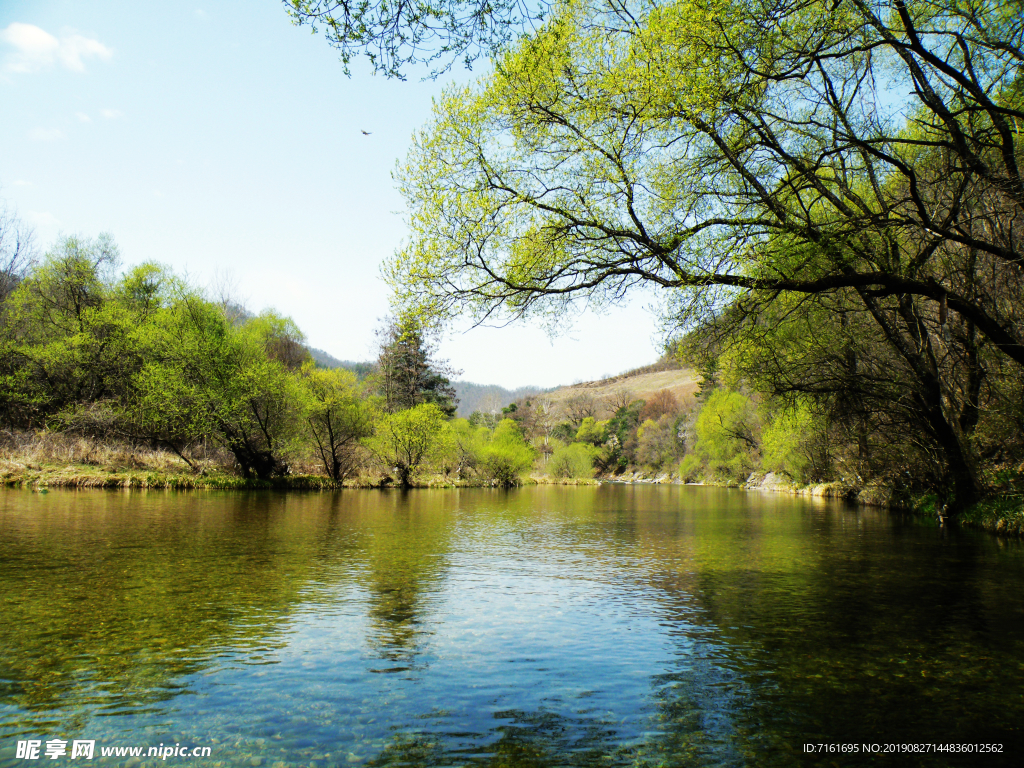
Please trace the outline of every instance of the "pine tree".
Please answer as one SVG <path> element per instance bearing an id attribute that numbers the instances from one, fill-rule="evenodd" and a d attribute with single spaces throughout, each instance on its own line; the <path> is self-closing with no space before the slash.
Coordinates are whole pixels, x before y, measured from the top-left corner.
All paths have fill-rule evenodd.
<path id="1" fill-rule="evenodd" d="M 452 369 L 446 360 L 436 361 L 431 358 L 436 350 L 436 344 L 429 339 L 421 324 L 413 318 L 391 318 L 378 333 L 380 344 L 377 375 L 379 392 L 384 399 L 386 410 L 390 413 L 408 409 L 420 404 L 431 403 L 437 405 L 447 419 L 455 415 L 458 400 L 449 379 L 461 373 Z"/>

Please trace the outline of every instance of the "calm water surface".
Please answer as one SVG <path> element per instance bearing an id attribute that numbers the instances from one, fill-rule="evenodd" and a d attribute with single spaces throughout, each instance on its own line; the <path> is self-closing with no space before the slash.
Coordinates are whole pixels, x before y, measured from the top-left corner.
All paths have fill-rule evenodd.
<path id="1" fill-rule="evenodd" d="M 1024 549 L 1016 543 L 972 532 L 948 532 L 889 514 L 785 497 L 703 487 L 607 486 L 320 494 L 0 491 L 0 765 L 126 765 L 126 758 L 99 758 L 100 746 L 209 745 L 208 760 L 142 760 L 142 765 L 675 766 L 1024 764 Z M 1002 743 L 1002 757 L 807 755 L 801 750 L 806 743 Z M 96 739 L 96 759 L 18 760 L 17 739 Z"/>

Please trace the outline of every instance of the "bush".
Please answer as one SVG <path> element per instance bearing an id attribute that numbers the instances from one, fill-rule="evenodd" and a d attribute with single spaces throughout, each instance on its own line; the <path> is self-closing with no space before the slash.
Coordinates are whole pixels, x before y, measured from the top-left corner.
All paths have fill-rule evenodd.
<path id="1" fill-rule="evenodd" d="M 548 474 L 556 478 L 589 478 L 594 476 L 593 462 L 598 452 L 593 446 L 582 443 L 573 443 L 555 450 L 548 463 Z"/>
<path id="2" fill-rule="evenodd" d="M 701 479 L 704 469 L 704 464 L 700 457 L 696 454 L 691 453 L 685 456 L 680 463 L 677 470 L 679 478 L 682 482 L 695 482 Z"/>
<path id="3" fill-rule="evenodd" d="M 604 443 L 607 438 L 607 431 L 608 421 L 598 421 L 591 417 L 585 417 L 575 435 L 575 441 L 597 445 Z"/>
<path id="4" fill-rule="evenodd" d="M 648 419 L 638 428 L 637 437 L 636 460 L 641 464 L 656 469 L 669 464 L 678 456 L 680 446 L 676 427 L 672 418 L 667 415 L 663 415 L 656 421 Z"/>
<path id="5" fill-rule="evenodd" d="M 525 442 L 516 422 L 507 418 L 499 422 L 494 431 L 489 442 L 484 445 L 480 451 L 480 465 L 485 475 L 501 486 L 508 487 L 518 484 L 520 475 L 531 467 L 536 455 L 534 449 Z"/>

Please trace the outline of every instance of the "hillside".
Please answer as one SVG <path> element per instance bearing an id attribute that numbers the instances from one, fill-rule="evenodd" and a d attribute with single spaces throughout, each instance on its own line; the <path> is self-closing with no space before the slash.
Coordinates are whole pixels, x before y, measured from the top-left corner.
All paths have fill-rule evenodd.
<path id="1" fill-rule="evenodd" d="M 360 380 L 373 370 L 375 364 L 372 362 L 357 362 L 339 359 L 322 350 L 308 346 L 306 347 L 316 364 L 324 368 L 342 368 L 354 372 Z"/>
<path id="2" fill-rule="evenodd" d="M 545 391 L 536 387 L 522 387 L 512 390 L 496 385 L 485 385 L 462 381 L 456 381 L 452 383 L 459 401 L 457 413 L 459 417 L 468 418 L 473 412 L 478 411 L 485 413 L 497 413 L 516 399 L 535 396 Z"/>
<path id="3" fill-rule="evenodd" d="M 477 411 L 494 415 L 519 398 L 532 398 L 546 403 L 560 411 L 571 398 L 593 398 L 598 418 L 608 418 L 625 398 L 629 401 L 647 398 L 654 393 L 666 389 L 671 391 L 683 407 L 692 403 L 699 384 L 699 375 L 691 369 L 681 367 L 671 359 L 664 358 L 655 363 L 608 378 L 549 389 L 528 386 L 513 389 L 464 381 L 452 381 L 458 400 L 457 417 L 466 418 Z M 341 360 L 320 349 L 307 347 L 317 364 L 327 368 L 343 368 L 354 371 L 361 379 L 374 369 L 374 363 Z"/>
<path id="4" fill-rule="evenodd" d="M 591 399 L 595 402 L 595 415 L 599 418 L 609 418 L 618 407 L 626 402 L 648 398 L 656 392 L 663 390 L 670 390 L 681 406 L 685 407 L 693 403 L 700 384 L 700 375 L 693 369 L 681 367 L 670 361 L 659 361 L 659 363 L 605 379 L 580 383 L 559 388 L 537 396 L 537 400 L 544 402 L 555 409 L 564 411 L 570 402 Z"/>
<path id="5" fill-rule="evenodd" d="M 498 385 L 486 385 L 463 381 L 455 381 L 451 382 L 459 402 L 457 413 L 459 417 L 468 418 L 473 412 L 496 413 L 515 400 L 522 397 L 530 397 L 546 390 L 536 387 L 522 387 L 510 390 Z M 307 347 L 315 362 L 320 366 L 326 368 L 342 368 L 355 372 L 361 380 L 375 368 L 375 362 L 357 362 L 339 359 L 320 349 Z"/>

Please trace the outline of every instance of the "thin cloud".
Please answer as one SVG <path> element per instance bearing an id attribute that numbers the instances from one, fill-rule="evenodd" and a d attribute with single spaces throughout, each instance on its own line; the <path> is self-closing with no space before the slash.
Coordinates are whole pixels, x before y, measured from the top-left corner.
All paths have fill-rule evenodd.
<path id="1" fill-rule="evenodd" d="M 76 116 L 80 122 L 87 123 L 91 123 L 92 121 L 91 117 L 87 114 L 83 112 L 77 112 Z"/>
<path id="2" fill-rule="evenodd" d="M 103 109 L 99 112 L 104 118 L 109 119 L 117 119 L 123 117 L 123 113 L 119 110 L 111 109 Z"/>
<path id="3" fill-rule="evenodd" d="M 95 39 L 73 32 L 65 33 L 58 38 L 35 25 L 13 22 L 0 32 L 0 41 L 14 49 L 5 56 L 2 66 L 4 72 L 27 74 L 51 68 L 57 62 L 67 69 L 80 72 L 85 70 L 85 60 L 92 58 L 109 61 L 113 54 L 112 50 Z"/>
<path id="4" fill-rule="evenodd" d="M 61 140 L 65 138 L 63 131 L 57 128 L 36 128 L 28 133 L 30 139 L 34 141 L 54 141 Z"/>

